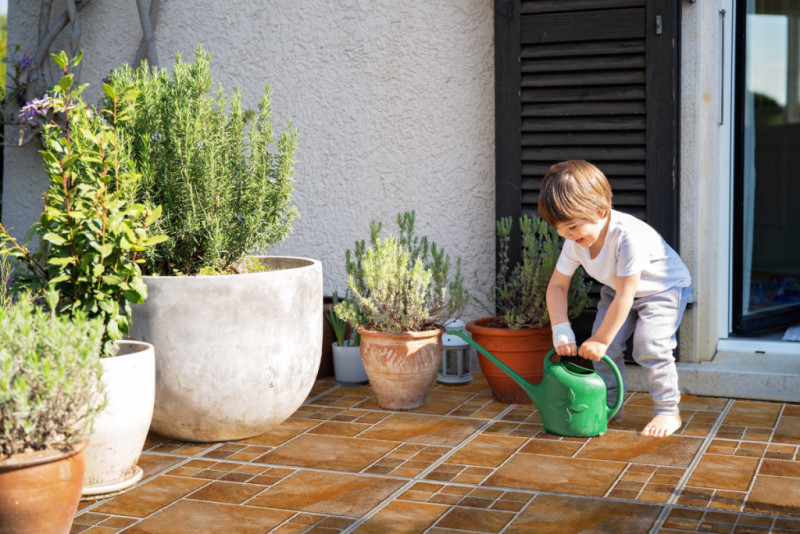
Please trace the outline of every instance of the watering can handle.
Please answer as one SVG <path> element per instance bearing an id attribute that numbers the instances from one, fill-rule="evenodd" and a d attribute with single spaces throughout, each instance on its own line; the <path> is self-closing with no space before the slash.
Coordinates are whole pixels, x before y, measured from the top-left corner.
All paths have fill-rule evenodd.
<path id="1" fill-rule="evenodd" d="M 614 406 L 610 408 L 608 419 L 614 416 L 619 411 L 622 406 L 624 398 L 624 384 L 620 372 L 618 368 L 611 358 L 606 355 L 603 355 L 602 359 L 611 369 L 614 375 L 617 385 L 617 397 Z"/>

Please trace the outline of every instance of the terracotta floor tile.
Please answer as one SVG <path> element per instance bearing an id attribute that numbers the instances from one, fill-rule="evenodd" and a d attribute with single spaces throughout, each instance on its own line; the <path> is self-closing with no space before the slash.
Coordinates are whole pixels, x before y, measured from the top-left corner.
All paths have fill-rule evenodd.
<path id="1" fill-rule="evenodd" d="M 310 433 L 316 434 L 337 436 L 352 437 L 357 435 L 370 427 L 370 425 L 366 424 L 349 422 L 327 421 L 319 425 L 308 431 Z"/>
<path id="2" fill-rule="evenodd" d="M 797 478 L 758 475 L 756 479 L 745 507 L 745 511 L 750 512 L 800 517 L 800 483 Z"/>
<path id="3" fill-rule="evenodd" d="M 636 534 L 647 532 L 654 523 L 661 509 L 660 505 L 636 504 L 623 502 L 550 495 L 539 495 L 522 511 L 505 532 L 510 534 L 551 533 L 556 534 L 586 532 L 605 532 L 621 534 L 627 533 Z"/>
<path id="4" fill-rule="evenodd" d="M 581 458 L 587 458 L 648 464 L 687 467 L 697 454 L 703 442 L 703 439 L 674 435 L 664 439 L 655 439 L 642 436 L 638 433 L 634 433 L 609 430 L 604 436 L 591 439 L 580 451 L 577 456 Z"/>
<path id="5" fill-rule="evenodd" d="M 178 463 L 183 461 L 185 459 L 177 457 L 144 452 L 140 456 L 137 465 L 144 471 L 143 478 L 146 478 L 152 475 Z"/>
<path id="6" fill-rule="evenodd" d="M 584 444 L 562 440 L 542 439 L 538 439 L 534 438 L 529 440 L 521 452 L 533 454 L 551 455 L 556 456 L 572 457 Z"/>
<path id="7" fill-rule="evenodd" d="M 222 532 L 234 532 L 238 534 L 261 534 L 270 530 L 292 516 L 292 512 L 203 501 L 182 500 L 125 530 L 126 534 L 214 534 Z"/>
<path id="8" fill-rule="evenodd" d="M 270 464 L 329 469 L 343 471 L 358 472 L 388 453 L 399 444 L 396 442 L 306 434 L 298 437 L 290 442 L 275 449 L 261 457 L 256 461 Z"/>
<path id="9" fill-rule="evenodd" d="M 421 413 L 443 415 L 448 414 L 472 398 L 475 394 L 468 392 L 464 392 L 449 390 L 434 390 L 429 393 L 424 405 L 418 409 L 410 411 L 413 413 Z"/>
<path id="10" fill-rule="evenodd" d="M 698 487 L 745 491 L 748 489 L 758 466 L 758 459 L 753 458 L 705 454 L 690 478 L 687 485 L 693 487 Z"/>
<path id="11" fill-rule="evenodd" d="M 746 426 L 765 427 L 772 428 L 777 420 L 783 404 L 776 403 L 736 400 L 724 420 L 724 424 Z"/>
<path id="12" fill-rule="evenodd" d="M 418 414 L 398 413 L 382 421 L 363 433 L 360 437 L 366 439 L 373 439 L 437 445 L 455 446 L 479 429 L 485 422 L 473 419 L 457 419 Z"/>
<path id="13" fill-rule="evenodd" d="M 515 517 L 515 513 L 498 510 L 490 510 L 471 508 L 457 506 L 452 508 L 438 521 L 437 526 L 445 528 L 457 529 L 463 531 L 486 533 L 492 533 L 499 532 Z"/>
<path id="14" fill-rule="evenodd" d="M 206 484 L 208 480 L 169 476 L 164 475 L 135 488 L 94 508 L 94 512 L 139 517 L 145 517 Z"/>
<path id="15" fill-rule="evenodd" d="M 784 415 L 780 419 L 772 439 L 775 442 L 779 442 L 796 444 L 800 444 L 800 417 L 788 417 Z"/>
<path id="16" fill-rule="evenodd" d="M 501 436 L 495 436 L 483 434 L 478 436 L 448 459 L 448 462 L 476 466 L 482 466 L 497 467 L 522 446 L 526 443 L 527 439 Z"/>
<path id="17" fill-rule="evenodd" d="M 381 477 L 310 471 L 299 471 L 266 490 L 248 502 L 249 505 L 317 513 L 341 515 L 351 517 L 360 517 L 380 503 L 406 482 Z"/>
<path id="18" fill-rule="evenodd" d="M 423 532 L 439 519 L 449 509 L 447 505 L 416 502 L 395 501 L 390 503 L 352 532 L 363 534 L 383 534 L 394 532 L 411 534 Z"/>
<path id="19" fill-rule="evenodd" d="M 625 467 L 625 463 L 585 459 L 552 457 L 517 453 L 486 480 L 485 485 L 510 488 L 567 493 L 575 495 L 602 496 L 609 490 Z"/>
<path id="20" fill-rule="evenodd" d="M 233 504 L 240 504 L 252 497 L 264 489 L 263 486 L 241 483 L 218 481 L 209 484 L 189 495 L 188 498 L 193 499 L 219 502 Z"/>
<path id="21" fill-rule="evenodd" d="M 277 427 L 263 434 L 247 439 L 238 442 L 243 443 L 259 445 L 266 445 L 276 447 L 282 444 L 288 440 L 319 424 L 317 421 L 301 419 L 290 418 Z"/>

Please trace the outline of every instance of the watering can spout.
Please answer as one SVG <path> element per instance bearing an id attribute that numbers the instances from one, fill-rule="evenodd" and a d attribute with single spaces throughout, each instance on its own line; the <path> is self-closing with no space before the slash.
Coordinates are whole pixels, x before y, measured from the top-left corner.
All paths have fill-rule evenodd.
<path id="1" fill-rule="evenodd" d="M 531 384 L 521 376 L 465 334 L 458 331 L 448 331 L 447 334 L 457 336 L 470 344 L 513 379 L 533 401 L 540 414 L 546 431 L 557 434 L 580 437 L 601 435 L 605 432 L 608 420 L 618 412 L 622 405 L 624 397 L 624 387 L 619 370 L 608 356 L 604 354 L 603 359 L 613 371 L 618 387 L 618 393 L 613 407 L 607 406 L 607 388 L 603 379 L 592 369 L 588 369 L 570 362 L 553 362 L 552 358 L 557 355 L 554 348 L 545 357 L 543 380 L 539 385 Z"/>

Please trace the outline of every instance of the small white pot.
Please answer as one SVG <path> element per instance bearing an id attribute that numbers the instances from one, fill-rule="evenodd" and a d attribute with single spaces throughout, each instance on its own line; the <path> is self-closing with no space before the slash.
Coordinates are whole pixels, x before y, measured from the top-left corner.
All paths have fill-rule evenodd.
<path id="1" fill-rule="evenodd" d="M 97 417 L 86 453 L 86 467 L 83 482 L 82 497 L 94 499 L 128 489 L 142 478 L 143 472 L 137 464 L 147 436 L 153 413 L 155 393 L 155 359 L 153 346 L 148 343 L 133 341 L 118 341 L 119 351 L 117 356 L 101 359 L 103 371 L 102 379 L 107 397 L 107 404 Z"/>
<path id="2" fill-rule="evenodd" d="M 346 341 L 344 346 L 339 346 L 337 342 L 332 343 L 333 358 L 335 377 L 337 384 L 344 386 L 360 386 L 368 384 L 368 379 L 361 359 L 360 346 L 350 346 L 350 342 Z"/>

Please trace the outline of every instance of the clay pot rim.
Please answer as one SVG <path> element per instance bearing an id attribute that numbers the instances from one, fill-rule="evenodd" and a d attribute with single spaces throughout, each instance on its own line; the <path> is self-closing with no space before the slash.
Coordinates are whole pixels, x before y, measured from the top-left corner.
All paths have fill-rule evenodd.
<path id="1" fill-rule="evenodd" d="M 391 333 L 374 330 L 367 328 L 365 324 L 357 328 L 357 332 L 361 335 L 386 337 L 394 339 L 420 339 L 434 337 L 442 334 L 447 330 L 443 327 L 437 326 L 433 329 L 421 331 L 412 331 L 397 333 Z"/>
<path id="2" fill-rule="evenodd" d="M 84 439 L 67 447 L 69 449 L 53 448 L 44 449 L 46 450 L 19 453 L 0 459 L 0 471 L 8 471 L 26 468 L 57 461 L 78 454 L 86 448 L 90 439 Z"/>

